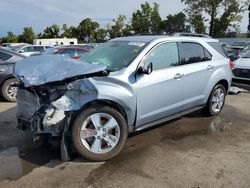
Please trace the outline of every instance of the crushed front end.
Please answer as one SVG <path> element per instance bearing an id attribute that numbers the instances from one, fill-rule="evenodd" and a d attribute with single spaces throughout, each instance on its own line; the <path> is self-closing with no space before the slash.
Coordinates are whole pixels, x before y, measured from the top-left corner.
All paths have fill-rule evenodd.
<path id="1" fill-rule="evenodd" d="M 35 135 L 44 134 L 50 134 L 53 136 L 58 136 L 62 135 L 65 124 L 69 121 L 71 113 L 58 109 L 51 103 L 58 99 L 63 95 L 66 90 L 66 86 L 62 86 L 51 88 L 51 86 L 43 87 L 32 87 L 26 88 L 21 85 L 18 90 L 17 99 L 17 114 L 16 114 L 18 122 L 18 128 L 23 130 L 30 129 Z"/>
<path id="2" fill-rule="evenodd" d="M 36 137 L 43 135 L 48 135 L 52 137 L 56 137 L 61 138 L 61 157 L 63 161 L 69 160 L 69 155 L 68 155 L 66 139 L 73 114 L 81 109 L 84 105 L 93 100 L 97 99 L 98 92 L 93 83 L 92 77 L 98 77 L 107 76 L 108 74 L 105 66 L 83 62 L 75 61 L 68 59 L 63 59 L 59 57 L 47 56 L 41 57 L 34 57 L 26 59 L 15 66 L 14 75 L 20 82 L 19 88 L 17 94 L 17 111 L 16 115 L 18 123 L 18 128 L 24 130 L 30 129 Z"/>

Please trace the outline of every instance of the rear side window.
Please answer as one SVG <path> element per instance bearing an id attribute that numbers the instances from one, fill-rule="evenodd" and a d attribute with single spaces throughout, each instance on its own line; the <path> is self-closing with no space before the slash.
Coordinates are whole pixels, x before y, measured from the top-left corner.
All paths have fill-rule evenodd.
<path id="1" fill-rule="evenodd" d="M 185 42 L 181 43 L 178 43 L 179 50 L 180 56 L 180 65 L 184 65 L 189 64 L 201 62 L 211 60 L 212 58 L 211 54 L 201 45 L 197 43 Z"/>
<path id="2" fill-rule="evenodd" d="M 222 56 L 227 57 L 227 55 L 224 49 L 220 43 L 218 42 L 209 42 L 207 43 L 222 55 Z"/>
<path id="3" fill-rule="evenodd" d="M 0 52 L 0 58 L 2 61 L 6 61 L 10 59 L 12 56 L 6 53 Z"/>

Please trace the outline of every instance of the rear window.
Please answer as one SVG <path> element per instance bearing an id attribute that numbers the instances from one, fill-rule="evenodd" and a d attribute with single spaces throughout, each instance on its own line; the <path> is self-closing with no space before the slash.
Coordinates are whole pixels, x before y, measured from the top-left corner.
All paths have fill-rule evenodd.
<path id="1" fill-rule="evenodd" d="M 218 42 L 209 42 L 207 43 L 222 55 L 222 56 L 227 57 L 227 55 L 221 44 Z"/>

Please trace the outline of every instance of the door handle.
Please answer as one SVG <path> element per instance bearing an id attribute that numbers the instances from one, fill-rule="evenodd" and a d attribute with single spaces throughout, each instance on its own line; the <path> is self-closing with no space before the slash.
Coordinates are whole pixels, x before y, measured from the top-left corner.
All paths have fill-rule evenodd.
<path id="1" fill-rule="evenodd" d="M 0 72 L 5 72 L 5 70 L 4 69 L 0 69 Z"/>
<path id="2" fill-rule="evenodd" d="M 207 70 L 211 70 L 214 69 L 214 66 L 210 65 L 208 65 Z"/>
<path id="3" fill-rule="evenodd" d="M 183 74 L 177 73 L 174 78 L 175 79 L 180 79 L 185 75 Z"/>

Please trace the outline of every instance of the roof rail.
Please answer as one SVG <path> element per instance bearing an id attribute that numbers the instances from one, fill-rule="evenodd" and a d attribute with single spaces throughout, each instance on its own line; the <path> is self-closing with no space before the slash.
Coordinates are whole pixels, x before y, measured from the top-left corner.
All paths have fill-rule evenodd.
<path id="1" fill-rule="evenodd" d="M 170 35 L 173 36 L 181 36 L 190 37 L 194 37 L 209 38 L 213 38 L 211 36 L 203 34 L 189 33 L 174 33 Z"/>

